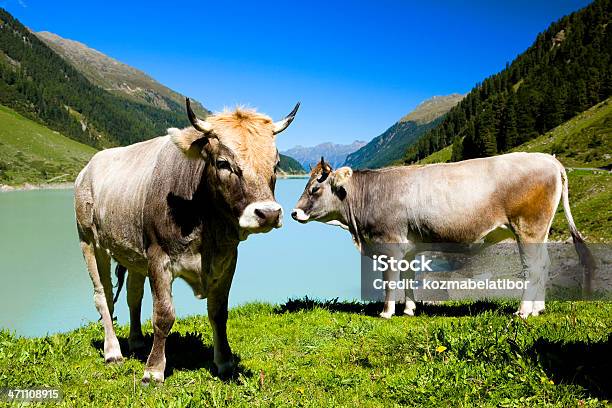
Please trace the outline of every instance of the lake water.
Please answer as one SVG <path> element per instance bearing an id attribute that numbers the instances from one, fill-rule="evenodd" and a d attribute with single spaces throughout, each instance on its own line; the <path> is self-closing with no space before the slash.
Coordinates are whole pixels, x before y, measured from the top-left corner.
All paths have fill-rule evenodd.
<path id="1" fill-rule="evenodd" d="M 24 336 L 38 336 L 76 328 L 99 317 L 94 305 L 92 285 L 79 246 L 74 217 L 73 190 L 41 190 L 0 193 L 0 323 L 0 328 L 8 329 Z M 358 299 L 360 294 L 360 258 L 348 232 L 339 228 L 317 223 L 302 225 L 292 220 L 289 214 L 303 190 L 306 179 L 288 179 L 277 181 L 276 196 L 285 211 L 283 227 L 266 234 L 253 235 L 240 245 L 237 268 L 230 294 L 230 307 L 254 301 L 281 303 L 290 298 L 300 297 Z M 173 286 L 173 294 L 177 317 L 206 313 L 206 301 L 196 299 L 186 283 L 177 278 Z M 126 324 L 129 320 L 124 288 L 114 310 L 120 324 Z M 146 284 L 142 312 L 143 321 L 151 317 L 152 303 L 148 284 Z"/>

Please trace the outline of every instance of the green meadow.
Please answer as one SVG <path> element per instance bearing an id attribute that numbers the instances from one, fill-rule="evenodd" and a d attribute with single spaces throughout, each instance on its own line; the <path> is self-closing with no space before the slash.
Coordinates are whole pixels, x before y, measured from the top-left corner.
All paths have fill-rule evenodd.
<path id="1" fill-rule="evenodd" d="M 513 316 L 517 302 L 480 302 L 422 306 L 416 317 L 394 317 L 387 321 L 375 316 L 381 304 L 340 303 L 332 301 L 322 303 L 305 299 L 290 301 L 283 305 L 250 304 L 231 310 L 228 325 L 229 338 L 238 364 L 233 377 L 222 379 L 215 376 L 212 361 L 212 334 L 206 317 L 196 316 L 177 320 L 168 341 L 166 381 L 163 385 L 142 387 L 140 383 L 146 354 L 130 355 L 126 349 L 127 326 L 117 328 L 126 359 L 121 363 L 105 365 L 102 356 L 103 332 L 101 324 L 91 324 L 71 332 L 38 338 L 19 338 L 5 331 L 0 334 L 0 383 L 8 387 L 48 386 L 60 388 L 65 396 L 59 406 L 156 406 L 179 407 L 214 406 L 331 406 L 362 407 L 397 406 L 584 407 L 607 406 L 612 388 L 609 372 L 611 366 L 610 335 L 612 328 L 612 304 L 601 302 L 548 302 L 546 314 L 524 320 Z M 152 329 L 149 321 L 144 327 L 150 346 Z"/>

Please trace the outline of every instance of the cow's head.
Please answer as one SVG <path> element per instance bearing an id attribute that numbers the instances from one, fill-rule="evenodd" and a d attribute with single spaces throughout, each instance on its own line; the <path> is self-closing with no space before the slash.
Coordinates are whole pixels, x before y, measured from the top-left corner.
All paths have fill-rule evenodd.
<path id="1" fill-rule="evenodd" d="M 342 167 L 335 170 L 327 163 L 325 163 L 322 157 L 320 162 L 312 169 L 309 180 L 302 195 L 296 205 L 291 214 L 294 219 L 302 223 L 310 221 L 331 222 L 338 221 L 342 224 L 346 224 L 346 220 L 342 218 L 342 205 L 347 193 L 345 187 L 351 177 L 353 172 L 350 167 Z"/>
<path id="2" fill-rule="evenodd" d="M 274 192 L 279 156 L 275 143 L 275 135 L 286 129 L 293 120 L 300 104 L 298 103 L 287 117 L 275 123 L 270 117 L 251 110 L 241 108 L 212 115 L 203 120 L 196 117 L 187 98 L 186 102 L 187 112 L 193 128 L 179 130 L 174 128 L 170 133 L 173 141 L 189 158 L 205 161 L 203 177 L 218 206 L 231 218 L 235 220 L 244 238 L 248 233 L 265 232 L 282 225 L 282 207 L 275 201 Z"/>

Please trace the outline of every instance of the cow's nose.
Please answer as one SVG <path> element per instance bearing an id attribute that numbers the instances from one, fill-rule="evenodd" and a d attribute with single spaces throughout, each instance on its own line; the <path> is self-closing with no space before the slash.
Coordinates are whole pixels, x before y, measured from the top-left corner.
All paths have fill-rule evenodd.
<path id="1" fill-rule="evenodd" d="M 298 219 L 297 216 L 297 210 L 293 209 L 291 213 L 292 218 L 296 220 Z"/>
<path id="2" fill-rule="evenodd" d="M 264 226 L 277 225 L 281 214 L 281 208 L 276 209 L 264 208 L 257 208 L 254 212 L 259 219 L 260 225 Z"/>

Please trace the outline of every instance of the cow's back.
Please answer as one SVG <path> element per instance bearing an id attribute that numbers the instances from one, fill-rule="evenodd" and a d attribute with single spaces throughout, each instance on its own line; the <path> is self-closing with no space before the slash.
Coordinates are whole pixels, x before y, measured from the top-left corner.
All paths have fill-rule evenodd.
<path id="1" fill-rule="evenodd" d="M 95 243 L 110 252 L 113 257 L 128 267 L 146 267 L 146 262 L 143 235 L 143 211 L 147 193 L 159 154 L 162 149 L 174 147 L 167 136 L 153 139 L 128 146 L 108 149 L 97 153 L 80 173 L 75 183 L 75 206 L 80 238 Z"/>
<path id="2" fill-rule="evenodd" d="M 391 168 L 377 171 L 376 185 L 367 189 L 385 193 L 386 200 L 383 206 L 368 209 L 369 224 L 383 231 L 383 235 L 404 236 L 408 232 L 403 228 L 416 231 L 418 236 L 448 241 L 471 242 L 490 230 L 508 222 L 513 207 L 520 207 L 522 198 L 528 199 L 541 186 L 552 195 L 558 194 L 561 164 L 552 156 L 539 153 L 513 153 L 493 157 L 467 160 L 462 162 Z M 372 197 L 381 196 L 380 192 Z"/>

